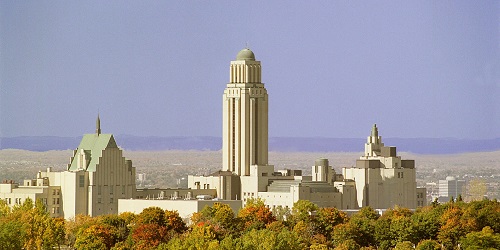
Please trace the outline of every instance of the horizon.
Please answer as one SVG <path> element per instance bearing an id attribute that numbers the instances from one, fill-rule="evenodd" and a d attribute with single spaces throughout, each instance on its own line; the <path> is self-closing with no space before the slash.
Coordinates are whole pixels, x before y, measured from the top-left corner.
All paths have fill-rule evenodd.
<path id="1" fill-rule="evenodd" d="M 76 137 L 93 130 L 97 113 L 101 115 L 103 132 L 141 136 L 199 136 L 222 137 L 222 94 L 228 79 L 229 63 L 247 43 L 263 66 L 263 81 L 269 93 L 269 137 L 328 138 L 365 138 L 374 122 L 378 124 L 383 138 L 450 138 L 476 140 L 500 138 L 499 92 L 500 66 L 500 1 L 469 2 L 461 1 L 451 3 L 426 1 L 401 4 L 397 2 L 367 3 L 321 1 L 312 3 L 288 2 L 286 10 L 279 2 L 240 3 L 158 2 L 151 3 L 125 2 L 33 2 L 1 1 L 0 6 L 0 114 L 0 137 L 41 136 Z"/>

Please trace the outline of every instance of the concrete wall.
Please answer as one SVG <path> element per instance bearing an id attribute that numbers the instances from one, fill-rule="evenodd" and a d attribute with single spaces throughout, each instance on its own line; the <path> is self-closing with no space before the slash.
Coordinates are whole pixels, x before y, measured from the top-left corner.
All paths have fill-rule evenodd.
<path id="1" fill-rule="evenodd" d="M 158 207 L 165 210 L 175 210 L 179 212 L 180 217 L 185 219 L 190 218 L 193 213 L 201 211 L 205 206 L 213 206 L 214 203 L 219 203 L 228 204 L 236 215 L 242 206 L 242 201 L 214 200 L 148 200 L 126 199 L 118 199 L 118 213 L 129 212 L 138 214 L 142 212 L 145 208 L 152 207 Z"/>

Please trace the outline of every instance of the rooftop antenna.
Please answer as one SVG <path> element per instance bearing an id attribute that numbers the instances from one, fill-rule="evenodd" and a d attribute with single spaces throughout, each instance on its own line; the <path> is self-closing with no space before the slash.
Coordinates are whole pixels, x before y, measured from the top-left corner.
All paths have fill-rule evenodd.
<path id="1" fill-rule="evenodd" d="M 249 42 L 247 40 L 246 45 L 246 49 L 249 49 Z"/>

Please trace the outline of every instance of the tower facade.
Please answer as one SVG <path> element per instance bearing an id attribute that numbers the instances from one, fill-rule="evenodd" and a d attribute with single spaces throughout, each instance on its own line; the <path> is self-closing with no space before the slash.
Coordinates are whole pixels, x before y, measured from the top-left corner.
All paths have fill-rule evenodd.
<path id="1" fill-rule="evenodd" d="M 256 165 L 265 166 L 268 162 L 268 95 L 263 83 L 261 81 L 261 66 L 260 61 L 256 61 L 254 53 L 250 49 L 246 48 L 238 53 L 235 61 L 231 61 L 230 66 L 230 78 L 224 91 L 223 100 L 223 170 L 230 171 L 239 176 L 250 176 L 250 165 Z"/>

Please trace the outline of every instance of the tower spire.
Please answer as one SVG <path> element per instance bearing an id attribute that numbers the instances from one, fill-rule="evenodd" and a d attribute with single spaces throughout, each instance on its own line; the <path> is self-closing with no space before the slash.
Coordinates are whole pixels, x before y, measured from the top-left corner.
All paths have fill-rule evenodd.
<path id="1" fill-rule="evenodd" d="M 376 137 L 378 137 L 378 129 L 375 123 L 372 128 L 371 136 Z"/>
<path id="2" fill-rule="evenodd" d="M 96 124 L 96 134 L 99 135 L 101 134 L 100 121 L 99 112 L 97 117 Z"/>

